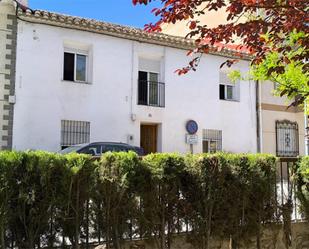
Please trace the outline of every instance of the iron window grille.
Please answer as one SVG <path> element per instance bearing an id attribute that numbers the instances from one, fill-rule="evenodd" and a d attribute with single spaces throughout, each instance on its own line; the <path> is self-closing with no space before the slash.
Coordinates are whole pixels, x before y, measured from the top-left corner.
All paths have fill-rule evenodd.
<path id="1" fill-rule="evenodd" d="M 154 81 L 143 80 L 139 80 L 138 83 L 138 105 L 143 105 L 159 107 L 165 107 L 165 84 L 160 82 Z"/>
<path id="2" fill-rule="evenodd" d="M 63 120 L 61 122 L 61 147 L 62 149 L 70 146 L 78 144 L 89 143 L 90 141 L 90 122 L 84 121 Z"/>
<path id="3" fill-rule="evenodd" d="M 220 130 L 207 129 L 203 129 L 203 153 L 214 153 L 218 151 L 222 151 L 222 131 Z"/>
<path id="4" fill-rule="evenodd" d="M 292 122 L 288 120 L 284 120 L 282 121 L 276 121 L 276 155 L 279 157 L 295 157 L 299 155 L 299 135 L 298 126 L 297 122 Z"/>

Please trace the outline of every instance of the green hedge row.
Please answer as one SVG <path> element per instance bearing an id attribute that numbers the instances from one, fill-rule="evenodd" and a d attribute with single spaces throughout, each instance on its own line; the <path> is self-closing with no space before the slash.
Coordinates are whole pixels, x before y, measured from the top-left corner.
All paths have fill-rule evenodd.
<path id="1" fill-rule="evenodd" d="M 140 159 L 135 153 L 105 153 L 100 160 L 95 160 L 85 155 L 61 155 L 44 152 L 0 152 L 0 248 L 6 248 L 12 245 L 21 248 L 52 247 L 58 245 L 72 244 L 74 248 L 80 248 L 80 244 L 88 244 L 91 240 L 107 241 L 107 248 L 122 248 L 124 240 L 139 237 L 152 237 L 159 249 L 171 248 L 174 233 L 187 231 L 188 240 L 194 247 L 203 249 L 208 248 L 209 237 L 232 238 L 236 241 L 254 235 L 259 238 L 261 224 L 276 221 L 275 211 L 277 206 L 275 190 L 276 158 L 270 155 L 216 154 L 189 155 L 183 156 L 176 154 L 153 154 Z"/>
<path id="2" fill-rule="evenodd" d="M 306 156 L 301 159 L 299 166 L 297 170 L 297 191 L 297 196 L 301 203 L 301 208 L 306 217 L 309 217 L 309 156 Z"/>

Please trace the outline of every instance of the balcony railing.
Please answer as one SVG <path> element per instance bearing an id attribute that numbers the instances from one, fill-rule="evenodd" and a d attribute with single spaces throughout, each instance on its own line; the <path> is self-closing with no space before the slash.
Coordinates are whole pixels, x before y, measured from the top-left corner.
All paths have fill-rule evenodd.
<path id="1" fill-rule="evenodd" d="M 139 80 L 138 83 L 138 105 L 143 105 L 159 107 L 164 107 L 165 105 L 165 84 L 160 82 L 151 81 Z"/>

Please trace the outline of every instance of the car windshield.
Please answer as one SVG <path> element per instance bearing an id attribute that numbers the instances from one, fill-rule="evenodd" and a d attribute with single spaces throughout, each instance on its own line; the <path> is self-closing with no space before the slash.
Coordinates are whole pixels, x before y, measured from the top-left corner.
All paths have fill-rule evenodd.
<path id="1" fill-rule="evenodd" d="M 64 149 L 60 151 L 59 152 L 59 153 L 64 154 L 73 153 L 71 152 L 76 152 L 83 147 L 85 146 L 83 145 L 73 145 L 75 146 L 71 146 Z"/>

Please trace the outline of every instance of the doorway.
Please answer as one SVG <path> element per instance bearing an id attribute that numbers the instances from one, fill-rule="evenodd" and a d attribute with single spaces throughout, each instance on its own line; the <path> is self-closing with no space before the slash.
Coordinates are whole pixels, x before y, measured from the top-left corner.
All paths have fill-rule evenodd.
<path id="1" fill-rule="evenodd" d="M 157 142 L 158 126 L 154 124 L 141 124 L 140 133 L 140 146 L 143 148 L 146 155 L 152 153 L 156 153 L 157 151 Z"/>

